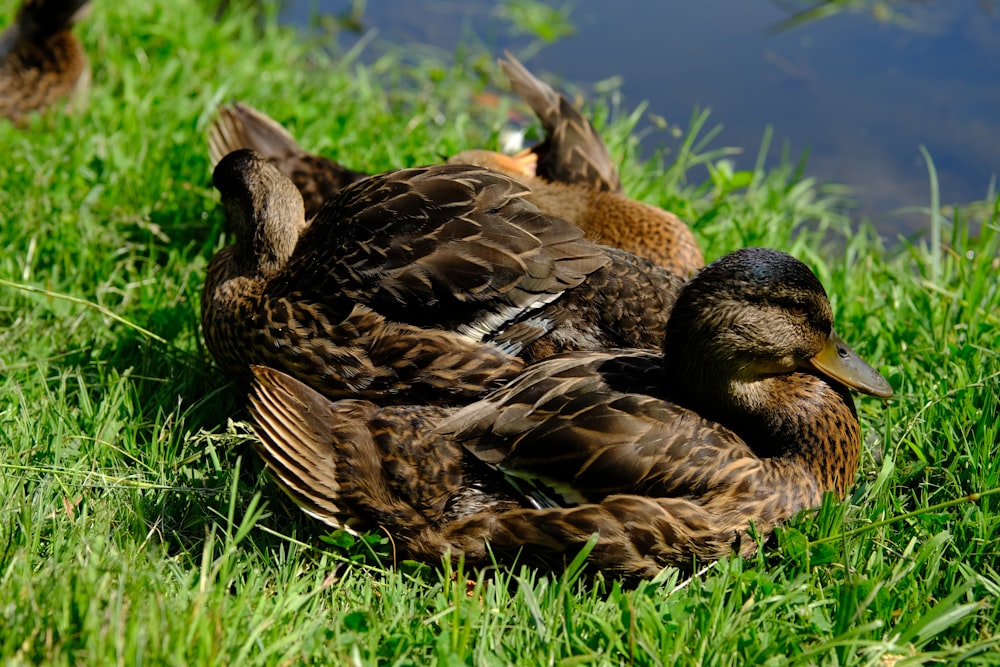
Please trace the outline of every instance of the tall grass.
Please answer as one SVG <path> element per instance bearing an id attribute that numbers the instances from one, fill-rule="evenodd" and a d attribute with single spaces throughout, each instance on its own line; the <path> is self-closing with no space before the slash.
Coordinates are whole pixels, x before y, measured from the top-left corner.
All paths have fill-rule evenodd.
<path id="1" fill-rule="evenodd" d="M 898 393 L 892 401 L 858 400 L 867 445 L 853 494 L 792 521 L 772 547 L 750 561 L 727 560 L 687 582 L 670 570 L 633 588 L 582 573 L 579 562 L 556 574 L 519 567 L 475 571 L 395 563 L 388 536 L 325 536 L 283 500 L 252 454 L 239 395 L 210 365 L 198 328 L 199 292 L 208 258 L 225 241 L 203 133 L 218 102 L 240 98 L 285 121 L 304 144 L 357 168 L 372 170 L 431 162 L 470 145 L 491 145 L 504 121 L 505 109 L 479 109 L 469 102 L 495 73 L 485 53 L 469 68 L 442 60 L 387 54 L 362 67 L 350 56 L 328 59 L 312 43 L 234 3 L 216 23 L 202 1 L 100 2 L 80 31 L 96 68 L 89 105 L 80 116 L 46 115 L 22 132 L 0 121 L 6 166 L 0 172 L 0 654 L 10 664 L 272 664 L 305 662 L 339 664 L 916 664 L 959 661 L 998 663 L 998 496 L 956 501 L 1000 487 L 997 257 L 1000 234 L 996 200 L 975 229 L 961 211 L 940 223 L 941 244 L 890 244 L 845 217 L 839 192 L 810 181 L 792 159 L 735 173 L 712 143 L 708 114 L 695 112 L 681 150 L 664 161 L 623 163 L 623 182 L 633 196 L 674 209 L 690 221 L 711 258 L 744 244 L 768 245 L 791 251 L 814 267 L 831 294 L 841 334 L 888 376 Z M 597 102 L 593 109 L 616 155 L 635 156 L 635 113 Z"/>

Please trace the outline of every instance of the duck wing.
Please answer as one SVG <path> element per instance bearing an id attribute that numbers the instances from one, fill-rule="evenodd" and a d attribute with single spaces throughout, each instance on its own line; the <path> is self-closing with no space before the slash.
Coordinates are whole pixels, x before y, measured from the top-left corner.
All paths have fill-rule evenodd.
<path id="1" fill-rule="evenodd" d="M 354 183 L 326 204 L 303 234 L 285 272 L 289 279 L 274 281 L 271 296 L 308 292 L 319 298 L 328 295 L 366 305 L 387 318 L 417 326 L 451 329 L 478 341 L 489 341 L 506 330 L 505 349 L 512 353 L 558 324 L 548 321 L 524 325 L 533 313 L 583 282 L 587 276 L 610 262 L 602 248 L 583 239 L 580 229 L 559 218 L 543 214 L 525 199 L 528 189 L 512 179 L 487 169 L 463 165 L 439 165 L 388 172 Z M 512 337 L 508 330 L 517 324 L 521 333 Z"/>
<path id="2" fill-rule="evenodd" d="M 684 497 L 705 500 L 731 486 L 731 476 L 745 467 L 754 468 L 760 461 L 740 438 L 724 427 L 662 398 L 662 366 L 658 353 L 639 351 L 613 351 L 568 354 L 533 364 L 507 385 L 445 420 L 438 429 L 462 441 L 468 451 L 486 463 L 500 469 L 539 507 L 599 502 L 609 494 L 628 493 L 660 497 Z"/>
<path id="3" fill-rule="evenodd" d="M 378 406 L 368 401 L 352 399 L 331 401 L 301 382 L 272 368 L 254 365 L 249 407 L 259 439 L 256 449 L 283 490 L 309 515 L 335 528 L 381 525 L 399 537 L 416 536 L 432 525 L 486 511 L 520 507 L 506 492 L 506 484 L 494 473 L 484 476 L 471 472 L 467 456 L 460 444 L 436 435 L 433 427 L 450 409 L 431 406 Z"/>
<path id="4" fill-rule="evenodd" d="M 350 400 L 331 402 L 298 381 L 276 371 L 254 366 L 254 382 L 250 397 L 250 409 L 260 441 L 256 448 L 279 484 L 308 514 L 330 525 L 350 529 L 377 525 L 389 532 L 404 554 L 435 563 L 446 557 L 485 564 L 510 555 L 544 559 L 553 554 L 571 554 L 589 544 L 592 565 L 628 576 L 653 576 L 665 565 L 689 568 L 698 560 L 715 560 L 735 550 L 746 556 L 754 552 L 758 543 L 754 536 L 767 535 L 777 521 L 787 518 L 795 510 L 779 497 L 774 508 L 758 502 L 704 502 L 700 497 L 662 497 L 616 493 L 576 507 L 524 508 L 486 475 L 470 473 L 469 458 L 455 439 L 435 427 L 451 410 L 426 406 L 379 407 L 366 401 Z"/>
<path id="5" fill-rule="evenodd" d="M 646 259 L 616 248 L 603 247 L 610 264 L 590 274 L 585 281 L 539 313 L 539 318 L 560 322 L 552 331 L 527 347 L 521 354 L 527 361 L 537 361 L 562 352 L 619 348 L 658 349 L 662 346 L 668 318 L 686 280 Z M 503 342 L 505 333 L 497 337 L 498 342 Z"/>

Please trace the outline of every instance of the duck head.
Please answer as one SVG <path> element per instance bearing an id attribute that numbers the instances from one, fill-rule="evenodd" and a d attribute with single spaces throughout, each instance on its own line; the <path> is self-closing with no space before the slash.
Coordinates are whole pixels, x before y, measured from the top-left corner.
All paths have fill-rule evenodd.
<path id="1" fill-rule="evenodd" d="M 818 374 L 827 380 L 867 394 L 883 397 L 892 396 L 890 384 L 835 333 L 830 302 L 818 278 L 804 263 L 785 253 L 767 248 L 747 248 L 730 253 L 704 268 L 684 286 L 668 324 L 663 350 L 669 377 L 677 377 L 699 411 L 716 404 L 724 408 L 728 401 L 752 410 L 781 402 L 780 380 L 802 371 Z"/>
<path id="2" fill-rule="evenodd" d="M 91 0 L 25 0 L 20 7 L 15 22 L 19 38 L 36 40 L 46 38 L 58 32 L 68 30 L 88 16 L 91 11 Z"/>
<path id="3" fill-rule="evenodd" d="M 265 277 L 272 276 L 283 267 L 294 250 L 300 234 L 305 227 L 305 211 L 301 195 L 293 183 L 276 168 L 254 151 L 245 149 L 227 154 L 217 165 L 213 174 L 213 184 L 219 190 L 229 226 L 235 238 L 235 259 L 247 273 L 257 273 Z"/>

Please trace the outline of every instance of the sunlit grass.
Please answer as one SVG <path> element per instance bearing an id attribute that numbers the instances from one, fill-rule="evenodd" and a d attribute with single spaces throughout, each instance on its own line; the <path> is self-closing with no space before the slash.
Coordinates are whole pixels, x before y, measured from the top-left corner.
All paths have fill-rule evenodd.
<path id="1" fill-rule="evenodd" d="M 521 568 L 454 571 L 398 562 L 388 536 L 323 536 L 260 475 L 237 394 L 209 364 L 198 326 L 199 293 L 207 261 L 223 240 L 223 218 L 213 189 L 203 133 L 218 102 L 237 97 L 287 123 L 303 144 L 362 170 L 429 163 L 463 148 L 495 142 L 507 110 L 473 107 L 474 94 L 499 79 L 491 54 L 476 53 L 467 67 L 427 55 L 387 54 L 362 67 L 350 55 L 331 61 L 298 36 L 235 5 L 216 23 L 202 1 L 98 3 L 82 32 L 95 67 L 91 99 L 83 115 L 38 117 L 26 132 L 0 122 L 5 164 L 0 176 L 0 655 L 11 664 L 268 664 L 309 662 L 336 664 L 890 664 L 970 661 L 997 663 L 998 495 L 967 496 L 1000 488 L 998 320 L 999 227 L 996 199 L 982 204 L 974 228 L 961 210 L 937 222 L 942 243 L 887 244 L 844 214 L 843 192 L 803 178 L 795 157 L 740 173 L 725 162 L 731 151 L 715 144 L 708 114 L 695 112 L 680 148 L 662 162 L 638 163 L 634 128 L 642 115 L 603 99 L 591 107 L 621 166 L 627 192 L 685 216 L 711 258 L 743 245 L 769 245 L 793 252 L 816 269 L 831 295 L 840 333 L 889 378 L 897 393 L 893 400 L 858 399 L 867 447 L 852 495 L 792 522 L 773 547 L 749 561 L 724 561 L 689 582 L 670 571 L 632 588 L 583 573 L 578 563 L 556 574 Z"/>

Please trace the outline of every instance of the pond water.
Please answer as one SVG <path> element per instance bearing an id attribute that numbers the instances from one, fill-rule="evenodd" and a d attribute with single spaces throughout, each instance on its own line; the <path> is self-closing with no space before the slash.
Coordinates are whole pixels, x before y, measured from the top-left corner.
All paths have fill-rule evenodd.
<path id="1" fill-rule="evenodd" d="M 1000 3 L 993 0 L 936 0 L 858 3 L 878 6 L 880 10 L 841 14 L 780 29 L 781 23 L 808 5 L 794 0 L 619 0 L 612 2 L 581 0 L 570 5 L 560 0 L 554 6 L 567 7 L 574 32 L 544 47 L 526 64 L 535 72 L 551 73 L 590 92 L 591 85 L 620 75 L 627 109 L 647 99 L 648 111 L 684 128 L 695 106 L 711 108 L 710 124 L 724 126 L 712 145 L 742 147 L 737 167 L 751 168 L 767 126 L 774 127 L 774 155 L 786 145 L 795 159 L 808 150 L 807 175 L 851 186 L 859 215 L 871 218 L 885 237 L 918 233 L 927 226 L 927 216 L 903 210 L 929 205 L 929 177 L 919 146 L 928 148 L 938 171 L 942 204 L 962 203 L 986 198 L 1000 169 Z M 377 30 L 368 52 L 374 58 L 382 44 L 428 43 L 452 54 L 460 41 L 474 35 L 499 55 L 505 47 L 523 47 L 530 40 L 512 35 L 511 23 L 498 15 L 498 3 L 481 0 L 372 0 L 364 6 L 362 31 Z M 348 0 L 287 0 L 281 16 L 287 22 L 306 26 L 315 14 L 344 15 L 352 7 Z M 649 131 L 643 138 L 644 149 L 671 148 L 678 143 L 671 131 Z M 358 37 L 341 32 L 339 46 L 346 48 Z M 888 20 L 879 11 L 896 12 Z"/>

